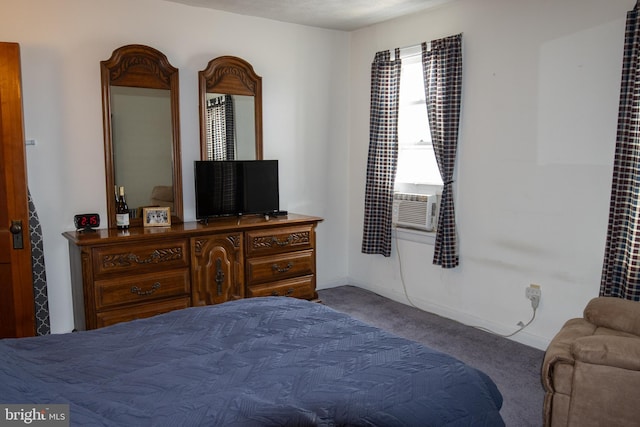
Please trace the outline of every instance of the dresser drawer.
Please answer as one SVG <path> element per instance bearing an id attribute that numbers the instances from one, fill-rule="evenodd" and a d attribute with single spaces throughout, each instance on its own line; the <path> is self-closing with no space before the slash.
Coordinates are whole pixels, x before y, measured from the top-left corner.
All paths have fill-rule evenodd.
<path id="1" fill-rule="evenodd" d="M 107 246 L 94 248 L 92 253 L 94 274 L 96 278 L 114 273 L 134 273 L 182 267 L 189 267 L 188 240 L 165 241 L 143 244 L 135 244 L 112 246 Z"/>
<path id="2" fill-rule="evenodd" d="M 100 280 L 95 282 L 95 303 L 98 310 L 119 305 L 149 301 L 161 298 L 189 294 L 190 290 L 190 274 L 188 269 L 181 269 L 161 272 L 129 276 L 106 280 Z"/>
<path id="3" fill-rule="evenodd" d="M 262 230 L 251 230 L 246 232 L 246 246 L 247 256 L 257 256 L 287 252 L 298 250 L 311 249 L 314 247 L 314 233 L 313 224 Z"/>
<path id="4" fill-rule="evenodd" d="M 166 313 L 175 310 L 190 307 L 190 297 L 185 297 L 152 303 L 142 304 L 120 309 L 106 311 L 97 313 L 97 328 L 111 325 L 122 322 L 151 317 L 160 314 Z"/>
<path id="5" fill-rule="evenodd" d="M 273 283 L 249 286 L 247 288 L 247 297 L 278 296 L 286 296 L 307 299 L 312 299 L 317 297 L 315 290 L 315 278 L 312 274 L 308 276 L 298 277 Z"/>
<path id="6" fill-rule="evenodd" d="M 305 275 L 313 274 L 315 270 L 315 259 L 313 250 L 308 250 L 265 257 L 253 258 L 246 260 L 246 283 L 249 285 L 267 282 L 272 282 L 288 278 Z"/>

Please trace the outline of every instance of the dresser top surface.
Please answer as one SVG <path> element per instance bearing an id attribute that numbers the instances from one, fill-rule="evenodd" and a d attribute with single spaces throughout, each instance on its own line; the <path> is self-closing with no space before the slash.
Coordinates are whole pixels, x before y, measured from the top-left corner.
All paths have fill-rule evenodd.
<path id="1" fill-rule="evenodd" d="M 217 233 L 218 232 L 241 231 L 308 224 L 316 224 L 324 220 L 319 217 L 290 213 L 286 216 L 276 217 L 265 217 L 261 215 L 248 215 L 240 217 L 224 217 L 210 219 L 208 223 L 204 223 L 197 221 L 176 224 L 166 227 L 135 227 L 127 230 L 109 229 L 99 229 L 92 231 L 68 231 L 61 234 L 77 246 L 89 246 L 93 245 L 127 241 L 144 240 L 154 237 L 160 238 L 181 237 L 188 237 L 192 235 Z"/>

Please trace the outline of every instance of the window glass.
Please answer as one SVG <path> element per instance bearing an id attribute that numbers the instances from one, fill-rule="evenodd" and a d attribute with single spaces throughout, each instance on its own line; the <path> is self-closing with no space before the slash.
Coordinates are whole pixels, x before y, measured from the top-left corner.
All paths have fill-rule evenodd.
<path id="1" fill-rule="evenodd" d="M 403 191 L 403 184 L 414 184 L 423 185 L 431 188 L 435 186 L 443 186 L 434 153 L 428 121 L 425 99 L 421 54 L 402 58 L 402 71 L 400 83 L 400 90 L 398 128 L 399 147 L 398 156 L 398 165 L 395 184 L 397 191 Z"/>

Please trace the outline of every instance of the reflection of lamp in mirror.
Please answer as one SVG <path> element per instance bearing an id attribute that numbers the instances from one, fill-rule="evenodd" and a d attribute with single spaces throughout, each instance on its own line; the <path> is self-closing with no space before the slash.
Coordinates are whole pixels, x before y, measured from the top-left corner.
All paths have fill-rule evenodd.
<path id="1" fill-rule="evenodd" d="M 199 72 L 201 144 L 201 160 L 262 160 L 262 116 L 261 77 L 255 73 L 252 66 L 241 58 L 230 56 L 223 56 L 210 61 L 205 70 Z"/>

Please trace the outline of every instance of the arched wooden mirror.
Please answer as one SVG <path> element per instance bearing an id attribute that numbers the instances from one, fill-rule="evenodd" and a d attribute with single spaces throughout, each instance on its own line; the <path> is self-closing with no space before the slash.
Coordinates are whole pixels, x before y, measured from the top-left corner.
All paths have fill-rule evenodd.
<path id="1" fill-rule="evenodd" d="M 232 56 L 223 56 L 211 60 L 203 71 L 199 71 L 201 152 L 201 160 L 262 160 L 262 96 L 261 77 L 255 73 L 251 64 L 240 58 Z"/>
<path id="2" fill-rule="evenodd" d="M 171 65 L 164 54 L 153 48 L 142 45 L 126 45 L 115 50 L 110 59 L 101 62 L 104 137 L 108 224 L 110 228 L 116 227 L 115 186 L 124 186 L 131 217 L 130 226 L 142 226 L 141 209 L 146 206 L 156 206 L 171 207 L 172 222 L 182 222 L 183 211 L 182 198 L 181 157 L 179 130 L 179 90 L 178 69 Z"/>

